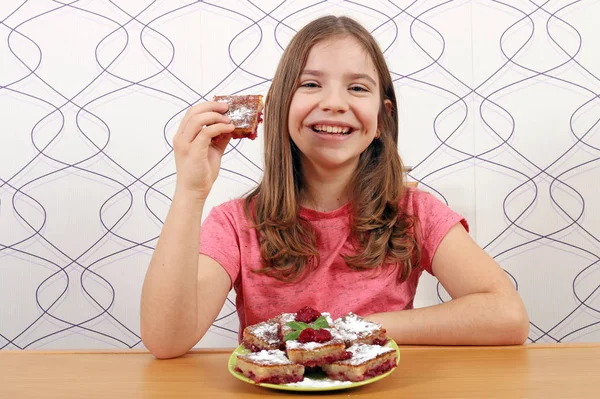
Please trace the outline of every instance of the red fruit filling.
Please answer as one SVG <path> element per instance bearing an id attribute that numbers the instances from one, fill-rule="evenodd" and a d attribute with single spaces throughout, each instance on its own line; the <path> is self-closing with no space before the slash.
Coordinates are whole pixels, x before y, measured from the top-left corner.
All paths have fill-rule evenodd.
<path id="1" fill-rule="evenodd" d="M 262 349 L 258 347 L 253 344 L 249 345 L 251 346 L 244 346 L 252 352 L 260 352 Z"/>
<path id="2" fill-rule="evenodd" d="M 284 384 L 290 383 L 299 382 L 303 381 L 304 377 L 303 375 L 276 375 L 261 379 L 258 379 L 254 373 L 250 370 L 248 377 L 256 383 Z M 235 371 L 242 374 L 243 374 L 242 370 L 236 366 Z"/>
<path id="3" fill-rule="evenodd" d="M 377 345 L 384 346 L 387 342 L 387 338 L 385 339 L 374 339 L 373 341 L 373 345 Z"/>
<path id="4" fill-rule="evenodd" d="M 327 330 L 323 329 L 315 330 L 311 328 L 306 328 L 300 332 L 298 339 L 299 343 L 305 343 L 312 342 L 323 343 L 331 340 L 332 338 L 331 333 Z"/>

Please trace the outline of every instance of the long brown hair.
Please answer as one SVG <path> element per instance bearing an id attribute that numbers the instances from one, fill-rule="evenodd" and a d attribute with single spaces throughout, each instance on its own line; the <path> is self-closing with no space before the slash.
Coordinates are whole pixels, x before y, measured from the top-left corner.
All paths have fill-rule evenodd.
<path id="1" fill-rule="evenodd" d="M 376 271 L 385 266 L 400 267 L 399 280 L 404 281 L 409 276 L 414 266 L 419 264 L 420 250 L 417 243 L 415 219 L 403 212 L 399 205 L 405 187 L 403 167 L 398 151 L 398 113 L 394 87 L 384 56 L 372 35 L 356 21 L 347 17 L 326 16 L 309 23 L 296 34 L 283 53 L 265 102 L 264 125 L 265 164 L 262 182 L 245 198 L 245 209 L 258 234 L 263 267 L 257 271 L 284 281 L 294 281 L 319 264 L 319 255 L 313 230 L 308 222 L 299 217 L 299 200 L 305 189 L 299 150 L 290 138 L 288 127 L 288 116 L 291 102 L 311 49 L 316 43 L 333 37 L 348 36 L 356 38 L 368 52 L 377 70 L 381 84 L 378 130 L 380 134 L 360 156 L 358 166 L 350 185 L 352 210 L 351 225 L 352 239 L 358 254 L 343 257 L 350 269 Z M 384 100 L 392 101 L 391 113 L 385 109 Z"/>

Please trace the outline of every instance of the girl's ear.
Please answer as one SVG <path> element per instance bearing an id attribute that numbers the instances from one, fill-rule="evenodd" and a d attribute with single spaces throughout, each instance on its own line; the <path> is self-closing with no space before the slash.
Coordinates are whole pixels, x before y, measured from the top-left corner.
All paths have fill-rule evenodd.
<path id="1" fill-rule="evenodd" d="M 387 112 L 389 116 L 390 115 L 392 114 L 392 103 L 389 99 L 385 99 L 387 100 L 384 100 L 384 105 L 386 109 L 386 113 Z"/>

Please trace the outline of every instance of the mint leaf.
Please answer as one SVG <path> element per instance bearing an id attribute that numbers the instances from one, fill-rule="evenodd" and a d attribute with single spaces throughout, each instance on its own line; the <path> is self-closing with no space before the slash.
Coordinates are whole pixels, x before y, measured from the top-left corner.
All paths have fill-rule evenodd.
<path id="1" fill-rule="evenodd" d="M 326 318 L 324 316 L 320 316 L 318 319 L 313 322 L 313 328 L 315 329 L 328 328 L 329 326 L 329 325 Z"/>
<path id="2" fill-rule="evenodd" d="M 300 331 L 310 327 L 308 324 L 301 322 L 293 321 L 291 321 L 286 323 L 287 326 L 293 328 L 294 330 L 298 330 Z"/>
<path id="3" fill-rule="evenodd" d="M 295 331 L 290 333 L 289 333 L 285 335 L 284 340 L 284 341 L 293 340 L 297 340 L 299 336 L 301 331 Z"/>

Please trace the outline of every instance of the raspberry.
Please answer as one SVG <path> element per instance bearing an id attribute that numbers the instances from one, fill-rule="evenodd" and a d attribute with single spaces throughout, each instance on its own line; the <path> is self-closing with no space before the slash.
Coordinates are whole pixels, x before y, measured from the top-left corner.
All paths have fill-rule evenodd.
<path id="1" fill-rule="evenodd" d="M 320 343 L 326 342 L 332 339 L 332 337 L 329 331 L 325 329 L 321 329 L 315 330 L 312 328 L 307 328 L 303 330 L 299 333 L 298 341 L 301 343 L 315 342 Z"/>
<path id="2" fill-rule="evenodd" d="M 321 315 L 321 313 L 311 307 L 305 306 L 296 313 L 296 315 L 295 320 L 299 322 L 310 323 L 318 319 Z"/>
<path id="3" fill-rule="evenodd" d="M 316 340 L 316 332 L 314 329 L 310 328 L 305 328 L 307 329 L 302 330 L 299 335 L 298 340 L 301 343 L 315 342 Z"/>
<path id="4" fill-rule="evenodd" d="M 328 330 L 324 329 L 319 329 L 318 331 L 317 329 L 315 333 L 316 337 L 315 342 L 317 342 L 321 343 L 326 342 L 332 339 L 331 333 Z"/>

